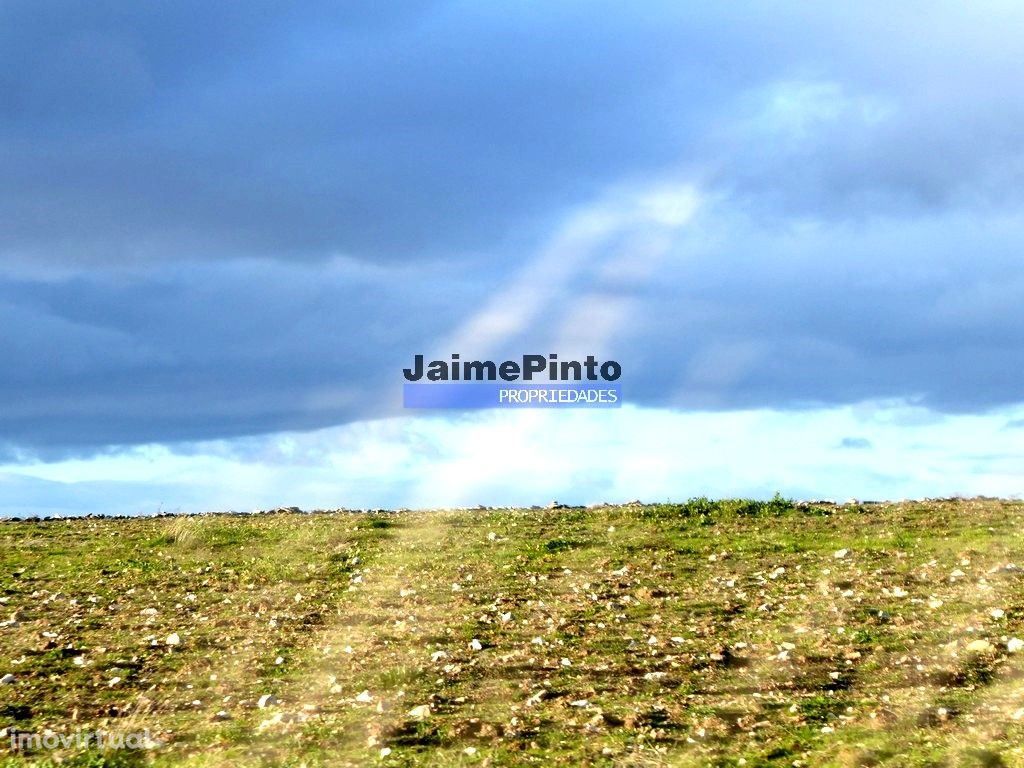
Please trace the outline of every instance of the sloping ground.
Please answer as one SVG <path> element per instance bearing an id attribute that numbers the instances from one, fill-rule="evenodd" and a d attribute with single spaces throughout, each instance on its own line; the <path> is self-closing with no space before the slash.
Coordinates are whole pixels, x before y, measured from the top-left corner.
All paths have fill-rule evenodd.
<path id="1" fill-rule="evenodd" d="M 0 666 L 1 758 L 10 764 L 133 765 L 603 765 L 1024 765 L 1024 503 L 989 500 L 846 506 L 696 500 L 682 505 L 378 514 L 342 513 L 0 523 Z M 12 752 L 12 738 L 48 735 L 51 740 L 103 730 L 108 738 L 143 733 L 128 749 L 23 741 L 24 749 Z"/>

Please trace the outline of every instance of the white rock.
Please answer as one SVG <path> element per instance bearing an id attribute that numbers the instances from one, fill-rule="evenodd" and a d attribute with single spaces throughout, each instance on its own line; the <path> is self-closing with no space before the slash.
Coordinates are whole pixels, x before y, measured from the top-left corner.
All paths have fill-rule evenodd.
<path id="1" fill-rule="evenodd" d="M 846 557 L 850 550 L 843 548 L 838 550 L 833 553 L 833 557 L 836 559 L 841 559 Z"/>
<path id="2" fill-rule="evenodd" d="M 1008 653 L 1015 653 L 1023 649 L 1024 649 L 1024 640 L 1014 637 L 1008 640 L 1006 645 Z"/>
<path id="3" fill-rule="evenodd" d="M 356 696 L 356 701 L 362 703 L 368 703 L 372 702 L 373 698 L 368 690 L 364 690 Z"/>
<path id="4" fill-rule="evenodd" d="M 257 731 L 262 732 L 285 722 L 285 716 L 283 712 L 278 712 L 269 718 L 263 721 L 257 726 Z"/>
<path id="5" fill-rule="evenodd" d="M 431 712 L 430 706 L 426 704 L 422 704 L 410 709 L 407 713 L 408 718 L 421 721 L 426 719 L 430 716 Z"/>
<path id="6" fill-rule="evenodd" d="M 526 704 L 527 707 L 535 706 L 549 696 L 548 691 L 542 689 L 531 696 L 527 699 Z"/>
<path id="7" fill-rule="evenodd" d="M 278 698 L 273 694 L 264 694 L 259 699 L 257 704 L 258 708 L 263 709 L 273 706 L 276 706 L 279 702 Z"/>
<path id="8" fill-rule="evenodd" d="M 470 643 L 471 650 L 476 651 L 480 651 L 484 648 L 482 644 L 477 638 L 473 638 Z"/>
<path id="9" fill-rule="evenodd" d="M 157 749 L 163 747 L 165 743 L 160 740 L 152 738 L 147 732 L 143 737 L 142 744 L 143 748 L 149 750 Z"/>
<path id="10" fill-rule="evenodd" d="M 154 616 L 158 614 L 158 610 L 153 607 L 148 607 L 141 610 L 139 614 L 146 616 Z"/>
<path id="11" fill-rule="evenodd" d="M 1000 608 L 994 608 L 989 611 L 991 617 L 996 620 L 1003 618 L 1005 615 L 1005 611 Z"/>
<path id="12" fill-rule="evenodd" d="M 174 632 L 169 634 L 165 640 L 165 644 L 169 646 L 175 646 L 180 645 L 181 639 L 178 633 Z"/>
<path id="13" fill-rule="evenodd" d="M 15 681 L 15 677 L 12 673 L 8 673 L 0 677 L 0 684 L 13 684 Z"/>
<path id="14" fill-rule="evenodd" d="M 589 700 L 585 699 L 581 699 L 570 702 L 569 706 L 580 708 L 584 708 L 589 706 Z"/>
<path id="15" fill-rule="evenodd" d="M 966 651 L 973 653 L 986 653 L 992 651 L 993 647 L 990 642 L 984 639 L 979 639 L 971 642 L 966 646 Z"/>

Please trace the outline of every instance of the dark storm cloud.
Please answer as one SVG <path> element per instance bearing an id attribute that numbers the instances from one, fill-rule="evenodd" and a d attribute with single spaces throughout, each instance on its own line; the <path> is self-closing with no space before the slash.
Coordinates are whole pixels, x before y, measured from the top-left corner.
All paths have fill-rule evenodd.
<path id="1" fill-rule="evenodd" d="M 321 258 L 340 251 L 362 258 L 412 258 L 528 242 L 561 208 L 587 198 L 603 185 L 673 167 L 686 168 L 704 183 L 780 213 L 848 215 L 890 206 L 941 205 L 972 194 L 996 195 L 1019 182 L 1021 134 L 1011 128 L 1024 112 L 1011 68 L 1014 43 L 995 16 L 979 18 L 949 7 L 915 47 L 904 38 L 922 34 L 913 6 L 856 13 L 780 7 L 744 10 L 674 4 L 518 6 L 419 2 L 372 9 L 365 4 L 183 3 L 41 3 L 6 3 L 0 11 L 0 158 L 0 248 L 12 257 L 74 263 L 264 255 L 280 258 Z"/>
<path id="2" fill-rule="evenodd" d="M 445 292 L 418 293 L 417 286 L 442 282 L 436 270 L 422 268 L 384 271 L 344 261 L 292 266 L 269 261 L 169 264 L 129 276 L 83 275 L 70 280 L 0 282 L 0 317 L 4 324 L 0 352 L 6 364 L 0 390 L 5 406 L 0 413 L 0 432 L 9 444 L 29 446 L 51 459 L 77 447 L 92 451 L 105 444 L 212 438 L 285 429 L 303 429 L 394 412 L 394 392 L 384 389 L 424 340 L 443 331 L 463 293 L 452 281 Z"/>
<path id="3" fill-rule="evenodd" d="M 161 258 L 269 255 L 281 258 L 318 258 L 337 252 L 405 258 L 469 247 L 486 247 L 591 192 L 595 185 L 673 161 L 687 140 L 688 124 L 714 101 L 717 85 L 750 75 L 705 66 L 695 30 L 675 19 L 669 28 L 655 15 L 588 7 L 494 9 L 478 5 L 416 4 L 369 12 L 362 4 L 304 4 L 301 13 L 272 4 L 177 4 L 159 7 L 125 3 L 51 5 L 5 4 L 0 46 L 4 83 L 0 212 L 6 222 L 0 248 L 35 258 L 116 262 Z"/>
<path id="4" fill-rule="evenodd" d="M 639 293 L 644 311 L 635 318 L 623 349 L 623 365 L 644 372 L 635 385 L 638 397 L 676 406 L 717 408 L 774 406 L 803 407 L 849 403 L 867 399 L 905 399 L 945 412 L 980 411 L 1024 400 L 1024 391 L 1016 373 L 1024 363 L 1024 328 L 1018 308 L 1024 300 L 1024 279 L 1015 252 L 1024 239 L 1024 220 L 946 216 L 928 221 L 887 219 L 854 228 L 840 224 L 803 229 L 751 226 L 749 219 L 731 217 L 687 234 L 661 279 Z"/>
<path id="5" fill-rule="evenodd" d="M 688 407 L 789 407 L 877 398 L 909 399 L 942 410 L 983 410 L 1023 399 L 1016 375 L 1024 362 L 1021 181 L 1024 174 L 1024 89 L 1018 79 L 1020 8 L 917 4 L 808 8 L 802 4 L 741 8 L 728 4 L 465 4 L 87 3 L 24 2 L 0 5 L 0 395 L 0 451 L 57 455 L 119 443 L 188 440 L 322 426 L 394 412 L 393 379 L 410 357 L 446 339 L 522 269 L 572 209 L 600 198 L 608 188 L 670 178 L 695 185 L 702 209 L 646 281 L 601 280 L 596 268 L 611 257 L 597 250 L 503 353 L 514 356 L 549 342 L 551 321 L 582 294 L 634 301 L 627 318 L 606 341 L 607 352 L 622 360 L 634 403 Z"/>

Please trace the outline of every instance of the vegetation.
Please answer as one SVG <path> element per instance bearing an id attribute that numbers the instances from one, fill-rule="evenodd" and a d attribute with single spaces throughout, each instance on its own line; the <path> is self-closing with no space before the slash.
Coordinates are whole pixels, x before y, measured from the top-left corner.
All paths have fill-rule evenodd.
<path id="1" fill-rule="evenodd" d="M 0 526 L 0 743 L 0 765 L 419 765 L 1024 766 L 1024 606 L 1023 503 L 997 500 L 955 500 L 893 504 L 794 504 L 778 497 L 768 502 L 696 499 L 686 503 L 575 508 L 378 513 L 345 512 L 4 522 Z M 10 748 L 17 733 L 45 734 L 146 732 L 141 749 L 98 749 L 94 746 Z"/>

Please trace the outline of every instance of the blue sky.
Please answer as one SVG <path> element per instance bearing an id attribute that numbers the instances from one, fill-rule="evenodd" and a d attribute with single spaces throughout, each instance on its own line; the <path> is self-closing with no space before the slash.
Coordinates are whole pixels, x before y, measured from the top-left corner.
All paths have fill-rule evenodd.
<path id="1" fill-rule="evenodd" d="M 11 2 L 0 6 L 0 386 L 0 513 L 244 509 L 260 506 L 419 506 L 677 498 L 699 494 L 894 497 L 958 494 L 1014 495 L 1024 490 L 1024 327 L 1020 308 L 1024 299 L 1024 88 L 1018 76 L 1024 8 L 1016 3 L 864 3 L 848 8 L 790 3 L 527 3 L 275 4 Z M 550 350 L 564 359 L 592 354 L 621 361 L 627 407 L 616 413 L 551 412 L 412 415 L 401 411 L 401 370 L 415 354 L 503 359 Z"/>

